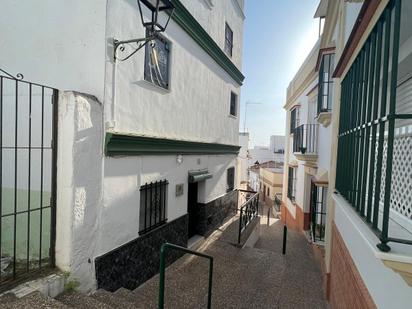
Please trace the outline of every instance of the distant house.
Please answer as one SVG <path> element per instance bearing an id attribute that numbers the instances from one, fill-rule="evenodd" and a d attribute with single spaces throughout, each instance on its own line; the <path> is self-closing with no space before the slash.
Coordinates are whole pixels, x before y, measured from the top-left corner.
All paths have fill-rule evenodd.
<path id="1" fill-rule="evenodd" d="M 283 164 L 279 162 L 272 161 L 268 161 L 260 164 L 254 165 L 249 168 L 250 178 L 250 188 L 256 191 L 261 193 L 260 200 L 270 206 L 274 205 L 275 196 L 282 193 L 283 181 Z"/>

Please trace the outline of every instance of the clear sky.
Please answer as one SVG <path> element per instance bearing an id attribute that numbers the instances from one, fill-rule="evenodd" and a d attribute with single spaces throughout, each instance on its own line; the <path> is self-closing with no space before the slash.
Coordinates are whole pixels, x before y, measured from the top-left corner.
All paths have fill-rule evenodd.
<path id="1" fill-rule="evenodd" d="M 283 108 L 286 98 L 286 88 L 293 77 L 318 39 L 319 19 L 313 19 L 319 0 L 245 0 L 245 13 L 246 17 L 244 29 L 243 73 L 246 77 L 242 90 L 241 101 L 240 131 L 243 131 L 244 123 L 245 101 L 263 103 L 259 105 L 247 105 L 246 127 L 250 134 L 250 146 L 259 145 L 268 145 L 270 135 L 285 134 L 285 112 Z"/>

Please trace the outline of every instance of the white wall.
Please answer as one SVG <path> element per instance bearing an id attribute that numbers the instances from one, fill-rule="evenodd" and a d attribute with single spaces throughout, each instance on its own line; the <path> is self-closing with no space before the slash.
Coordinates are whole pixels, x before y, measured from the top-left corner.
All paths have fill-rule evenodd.
<path id="1" fill-rule="evenodd" d="M 238 145 L 238 137 L 239 117 L 230 117 L 230 91 L 236 92 L 240 101 L 240 90 L 239 86 L 192 38 L 173 21 L 171 21 L 164 36 L 171 42 L 170 89 L 166 90 L 155 87 L 144 80 L 144 52 L 141 51 L 125 62 L 118 62 L 114 65 L 109 54 L 106 58 L 106 121 L 112 122 L 111 130 L 124 133 L 144 135 L 174 139 L 191 140 L 224 144 Z M 135 1 L 129 0 L 109 1 L 108 8 L 107 40 L 115 39 L 126 39 L 142 37 L 144 33 Z M 216 5 L 211 12 L 213 18 L 219 19 L 224 25 L 224 16 L 231 13 Z M 197 10 L 191 9 L 197 15 L 206 12 L 197 1 L 189 6 L 196 4 Z M 242 35 L 240 23 L 236 31 Z"/>
<path id="2" fill-rule="evenodd" d="M 100 223 L 99 218 L 102 205 L 103 125 L 102 121 L 103 109 L 101 105 L 94 97 L 70 92 L 60 93 L 59 101 L 62 106 L 59 110 L 59 126 L 58 139 L 59 149 L 58 153 L 57 186 L 56 261 L 56 265 L 62 270 L 70 272 L 71 279 L 76 280 L 80 283 L 80 290 L 87 291 L 95 288 L 94 263 L 95 252 L 99 245 L 98 240 Z"/>
<path id="3" fill-rule="evenodd" d="M 329 170 L 330 166 L 331 144 L 331 126 L 328 126 L 326 129 L 323 125 L 319 124 L 318 133 L 318 162 L 317 160 L 318 169 L 323 169 L 327 171 Z"/>
<path id="4" fill-rule="evenodd" d="M 224 49 L 225 31 L 225 23 L 227 23 L 233 32 L 233 54 L 231 59 L 239 69 L 242 65 L 243 37 L 243 26 L 244 14 L 242 10 L 244 6 L 236 4 L 237 0 L 180 0 L 202 26 L 209 33 L 216 43 L 220 46 L 222 50 Z M 212 7 L 205 5 L 206 1 L 212 3 Z"/>
<path id="5" fill-rule="evenodd" d="M 241 147 L 239 151 L 238 158 L 238 165 L 237 163 L 238 168 L 237 173 L 238 171 L 238 186 L 239 186 L 241 182 L 248 182 L 248 155 L 249 137 L 249 133 L 239 133 L 239 144 Z"/>
<path id="6" fill-rule="evenodd" d="M 99 100 L 103 101 L 104 73 L 104 65 L 106 50 L 105 32 L 106 14 L 106 1 L 92 0 L 73 0 L 69 1 L 61 0 L 44 0 L 40 1 L 22 0 L 18 1 L 10 0 L 2 0 L 1 5 L 0 32 L 0 60 L 1 68 L 12 74 L 22 73 L 26 80 L 48 85 L 63 90 L 73 90 L 95 95 Z"/>
<path id="7" fill-rule="evenodd" d="M 198 202 L 206 203 L 226 194 L 227 186 L 226 169 L 236 166 L 236 155 L 205 155 L 199 156 L 185 155 L 181 164 L 177 163 L 176 156 L 143 156 L 122 158 L 112 157 L 105 158 L 104 181 L 103 185 L 104 195 L 101 216 L 99 246 L 96 256 L 100 255 L 120 246 L 138 237 L 139 223 L 140 186 L 146 183 L 168 179 L 167 217 L 169 222 L 187 213 L 188 170 L 206 169 L 214 176 L 199 184 Z M 184 195 L 175 197 L 175 188 L 177 184 L 184 184 Z"/>
<path id="8" fill-rule="evenodd" d="M 259 192 L 260 188 L 260 176 L 259 171 L 258 169 L 256 173 L 255 170 L 250 170 L 249 176 L 250 178 L 250 186 L 254 191 Z"/>
<path id="9" fill-rule="evenodd" d="M 343 200 L 343 198 L 335 195 L 335 222 L 349 252 L 377 308 L 409 308 L 412 301 L 411 287 L 402 279 L 400 275 L 384 265 L 382 261 L 376 255 L 378 251 L 376 245 L 380 241 L 369 228 L 355 212 L 350 205 Z"/>

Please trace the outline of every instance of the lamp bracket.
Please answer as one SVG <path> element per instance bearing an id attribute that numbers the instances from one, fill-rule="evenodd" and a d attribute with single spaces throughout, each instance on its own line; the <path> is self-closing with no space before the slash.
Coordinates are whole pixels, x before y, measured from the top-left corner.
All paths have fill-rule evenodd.
<path id="1" fill-rule="evenodd" d="M 150 41 L 154 39 L 156 35 L 150 35 L 150 36 L 143 38 L 133 39 L 120 41 L 116 39 L 113 40 L 114 52 L 113 50 L 114 58 L 115 63 L 117 61 L 115 60 L 123 61 L 127 60 L 143 47 Z M 125 50 L 125 45 L 130 44 L 131 44 L 136 42 L 137 46 L 130 54 L 124 58 L 118 58 L 117 55 L 117 51 L 119 48 L 121 52 Z"/>

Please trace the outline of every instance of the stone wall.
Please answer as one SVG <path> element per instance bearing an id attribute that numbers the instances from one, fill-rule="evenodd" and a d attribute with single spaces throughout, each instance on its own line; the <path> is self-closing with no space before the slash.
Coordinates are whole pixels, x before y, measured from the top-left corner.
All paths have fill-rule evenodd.
<path id="1" fill-rule="evenodd" d="M 96 258 L 95 262 L 97 285 L 98 287 L 112 292 L 122 287 L 129 289 L 134 289 L 158 273 L 159 269 L 160 250 L 162 243 L 167 242 L 186 247 L 188 238 L 188 215 L 185 215 L 175 220 L 168 223 L 116 249 Z M 168 251 L 166 258 L 166 264 L 169 265 L 182 256 L 182 253 L 175 251 Z"/>
<path id="2" fill-rule="evenodd" d="M 198 203 L 197 223 L 197 232 L 201 235 L 205 236 L 209 236 L 215 229 L 222 225 L 225 219 L 230 215 L 234 215 L 237 209 L 238 191 L 231 191 L 223 196 L 212 201 L 207 203 Z"/>

